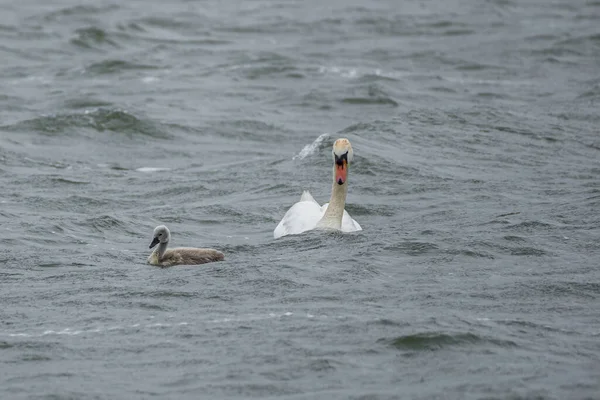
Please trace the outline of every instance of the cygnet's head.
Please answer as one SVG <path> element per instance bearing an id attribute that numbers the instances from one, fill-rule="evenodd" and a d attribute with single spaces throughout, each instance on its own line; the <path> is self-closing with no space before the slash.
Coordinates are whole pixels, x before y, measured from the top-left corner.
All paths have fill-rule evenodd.
<path id="1" fill-rule="evenodd" d="M 165 226 L 163 225 L 162 225 L 155 227 L 153 235 L 153 239 L 149 247 L 150 249 L 157 245 L 159 242 L 162 243 L 168 243 L 170 239 L 170 233 L 169 229 Z"/>
<path id="2" fill-rule="evenodd" d="M 348 165 L 352 162 L 353 156 L 353 152 L 351 144 L 349 140 L 345 138 L 340 138 L 335 141 L 333 145 L 333 150 L 332 152 L 335 165 L 335 182 L 340 185 L 342 185 L 346 182 L 347 178 Z"/>

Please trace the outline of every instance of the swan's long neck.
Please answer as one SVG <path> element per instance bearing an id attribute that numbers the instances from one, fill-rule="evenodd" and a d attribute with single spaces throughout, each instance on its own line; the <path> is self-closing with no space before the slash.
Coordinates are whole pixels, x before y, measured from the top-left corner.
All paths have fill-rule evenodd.
<path id="1" fill-rule="evenodd" d="M 322 228 L 341 229 L 342 220 L 346 199 L 348 187 L 347 188 L 348 183 L 347 179 L 341 186 L 335 181 L 336 167 L 334 164 L 333 173 L 333 181 L 331 197 L 326 211 L 317 226 Z"/>
<path id="2" fill-rule="evenodd" d="M 166 251 L 168 246 L 168 242 L 162 243 L 161 241 L 158 245 L 158 246 L 155 251 L 157 254 L 159 262 L 160 261 L 164 255 L 164 254 Z"/>

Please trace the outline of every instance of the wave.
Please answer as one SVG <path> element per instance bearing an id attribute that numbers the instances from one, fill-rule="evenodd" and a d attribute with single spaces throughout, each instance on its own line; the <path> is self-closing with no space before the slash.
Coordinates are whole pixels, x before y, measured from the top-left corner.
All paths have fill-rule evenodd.
<path id="1" fill-rule="evenodd" d="M 472 333 L 452 333 L 452 334 L 437 332 L 422 332 L 398 337 L 391 339 L 380 339 L 379 342 L 388 344 L 393 347 L 403 350 L 426 351 L 435 351 L 451 347 L 486 346 L 492 346 L 506 348 L 518 347 L 516 343 L 512 341 L 477 335 Z"/>
<path id="2" fill-rule="evenodd" d="M 88 109 L 83 112 L 51 115 L 46 115 L 8 125 L 0 126 L 0 130 L 12 132 L 34 132 L 49 136 L 61 136 L 75 133 L 79 135 L 82 129 L 89 129 L 98 132 L 108 131 L 126 135 L 131 137 L 137 135 L 149 136 L 156 138 L 167 139 L 171 137 L 161 125 L 149 119 L 139 117 L 123 109 L 111 108 L 98 108 L 90 110 Z"/>

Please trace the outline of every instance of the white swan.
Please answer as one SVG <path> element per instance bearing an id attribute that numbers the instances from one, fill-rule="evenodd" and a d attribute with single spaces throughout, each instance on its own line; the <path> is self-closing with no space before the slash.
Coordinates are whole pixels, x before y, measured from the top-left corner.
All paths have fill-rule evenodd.
<path id="1" fill-rule="evenodd" d="M 161 225 L 154 228 L 153 239 L 149 247 L 152 248 L 159 244 L 159 245 L 151 254 L 147 260 L 149 264 L 167 267 L 175 265 L 195 265 L 224 260 L 224 253 L 213 249 L 191 248 L 181 248 L 167 249 L 171 237 L 169 229 L 165 225 Z"/>
<path id="2" fill-rule="evenodd" d="M 295 203 L 287 212 L 274 230 L 274 239 L 287 235 L 299 234 L 306 231 L 316 229 L 327 229 L 340 230 L 344 232 L 353 232 L 362 230 L 361 226 L 352 218 L 345 209 L 345 205 L 348 187 L 347 178 L 348 170 L 353 158 L 353 152 L 350 140 L 341 138 L 334 142 L 332 151 L 334 163 L 333 168 L 333 183 L 330 201 L 321 207 L 308 191 L 304 191 L 299 202 Z"/>

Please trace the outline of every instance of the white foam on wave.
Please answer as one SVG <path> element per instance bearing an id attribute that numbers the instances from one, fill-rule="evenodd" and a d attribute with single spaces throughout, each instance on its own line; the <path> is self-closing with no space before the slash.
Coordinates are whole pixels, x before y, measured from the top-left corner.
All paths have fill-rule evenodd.
<path id="1" fill-rule="evenodd" d="M 52 77 L 48 76 L 41 76 L 31 75 L 29 76 L 9 81 L 9 84 L 14 85 L 22 85 L 25 83 L 32 83 L 37 84 L 39 83 L 44 84 L 48 84 L 52 83 L 54 79 Z"/>
<path id="2" fill-rule="evenodd" d="M 336 75 L 349 79 L 353 79 L 362 77 L 367 76 L 379 76 L 384 78 L 393 79 L 399 79 L 409 74 L 405 72 L 391 71 L 384 71 L 378 68 L 374 69 L 366 68 L 343 67 L 333 66 L 319 66 L 319 73 L 323 74 L 327 74 Z"/>
<path id="3" fill-rule="evenodd" d="M 47 329 L 40 333 L 26 333 L 20 332 L 16 333 L 4 332 L 0 333 L 0 336 L 17 337 L 40 337 L 52 335 L 52 336 L 61 335 L 74 336 L 82 334 L 98 333 L 116 331 L 131 330 L 129 329 L 137 330 L 141 328 L 149 329 L 154 328 L 175 327 L 188 325 L 187 321 L 177 323 L 159 323 L 143 324 L 135 323 L 137 324 L 119 326 L 121 325 L 86 329 L 80 329 L 66 328 L 58 330 L 52 329 Z"/>
<path id="4" fill-rule="evenodd" d="M 519 86 L 531 86 L 534 84 L 530 82 L 522 80 L 493 80 L 471 79 L 459 77 L 443 76 L 442 75 L 442 79 L 450 82 L 464 84 L 489 85 L 496 85 Z"/>
<path id="5" fill-rule="evenodd" d="M 286 312 L 282 313 L 275 313 L 263 314 L 250 314 L 237 317 L 230 317 L 215 319 L 207 320 L 206 323 L 220 323 L 241 322 L 256 321 L 269 319 L 280 318 L 287 316 L 291 316 L 294 314 L 290 312 Z"/>
<path id="6" fill-rule="evenodd" d="M 345 78 L 356 78 L 359 74 L 356 68 L 347 68 L 332 66 L 319 66 L 319 73 L 324 74 L 332 74 L 339 75 Z"/>
<path id="7" fill-rule="evenodd" d="M 329 137 L 329 133 L 325 133 L 320 135 L 317 139 L 310 144 L 305 146 L 304 147 L 299 153 L 292 158 L 293 160 L 298 159 L 302 160 L 303 159 L 315 153 L 320 145 L 325 139 Z"/>
<path id="8" fill-rule="evenodd" d="M 170 168 L 166 168 L 148 167 L 141 167 L 136 169 L 137 172 L 141 172 L 146 173 L 155 172 L 166 171 L 170 170 Z"/>
<path id="9" fill-rule="evenodd" d="M 45 329 L 40 332 L 0 332 L 0 337 L 27 338 L 31 338 L 49 336 L 75 336 L 89 334 L 98 334 L 127 331 L 136 332 L 143 330 L 171 328 L 175 328 L 195 325 L 188 322 L 175 322 L 171 323 L 165 322 L 151 322 L 146 323 L 138 323 L 123 325 L 116 325 L 100 327 L 80 328 Z M 328 315 L 314 315 L 309 313 L 303 314 L 296 314 L 289 312 L 261 314 L 251 314 L 236 316 L 230 316 L 222 318 L 213 318 L 205 320 L 196 324 L 213 324 L 246 323 L 251 321 L 272 320 L 283 320 L 291 317 L 296 318 L 305 318 L 306 320 L 323 319 L 328 319 Z M 345 320 L 348 316 L 335 316 L 334 318 Z"/>

